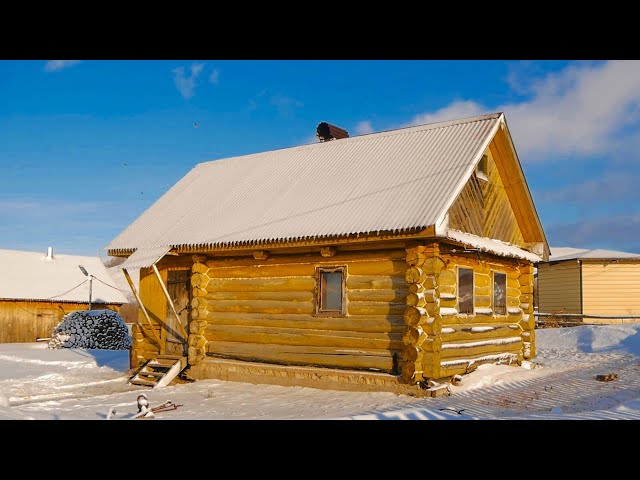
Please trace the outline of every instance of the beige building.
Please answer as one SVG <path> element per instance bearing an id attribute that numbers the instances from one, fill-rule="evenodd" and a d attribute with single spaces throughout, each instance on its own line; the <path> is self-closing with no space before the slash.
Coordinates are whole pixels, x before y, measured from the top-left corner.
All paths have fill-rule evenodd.
<path id="1" fill-rule="evenodd" d="M 640 321 L 640 254 L 597 249 L 593 250 L 570 248 L 552 248 L 549 260 L 538 264 L 538 312 L 543 313 L 583 314 L 585 323 L 616 323 L 627 317 L 637 316 Z"/>

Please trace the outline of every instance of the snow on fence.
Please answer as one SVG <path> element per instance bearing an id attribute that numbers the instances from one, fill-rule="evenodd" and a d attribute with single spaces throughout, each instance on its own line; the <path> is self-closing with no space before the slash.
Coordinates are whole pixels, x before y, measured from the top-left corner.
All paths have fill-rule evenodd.
<path id="1" fill-rule="evenodd" d="M 47 348 L 85 348 L 115 350 L 125 350 L 130 348 L 132 340 L 127 327 L 119 313 L 109 310 L 85 310 L 83 311 L 76 311 L 66 315 L 54 330 Z"/>

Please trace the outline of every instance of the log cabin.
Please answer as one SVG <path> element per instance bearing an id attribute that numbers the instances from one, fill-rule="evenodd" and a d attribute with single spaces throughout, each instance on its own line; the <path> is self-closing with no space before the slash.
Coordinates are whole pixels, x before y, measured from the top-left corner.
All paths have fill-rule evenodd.
<path id="1" fill-rule="evenodd" d="M 582 249 L 567 247 L 552 248 L 548 261 L 537 263 L 538 306 L 542 321 L 549 315 L 553 317 L 553 322 L 558 320 L 571 323 L 615 323 L 636 322 L 640 320 L 640 254 L 599 249 Z"/>
<path id="2" fill-rule="evenodd" d="M 319 143 L 200 163 L 105 247 L 109 255 L 127 257 L 121 269 L 141 268 L 139 290 L 134 292 L 140 308 L 131 357 L 134 368 L 161 353 L 187 356 L 187 374 L 194 378 L 232 378 L 213 367 L 224 359 L 233 359 L 232 371 L 248 361 L 264 365 L 255 376 L 276 375 L 294 365 L 313 369 L 320 384 L 324 369 L 362 374 L 371 370 L 411 385 L 461 374 L 485 362 L 517 363 L 535 356 L 533 305 L 533 262 L 548 258 L 548 245 L 503 113 L 497 113 L 352 137 L 324 133 Z"/>
<path id="3" fill-rule="evenodd" d="M 66 314 L 77 310 L 96 309 L 108 309 L 116 311 L 127 301 L 121 292 L 108 286 L 113 284 L 112 279 L 99 257 L 53 254 L 53 249 L 49 246 L 47 253 L 11 250 L 0 250 L 0 343 L 33 342 L 40 338 L 50 337 L 53 330 Z M 79 267 L 81 265 L 94 278 L 91 282 Z M 91 285 L 91 306 L 89 302 L 90 292 Z"/>

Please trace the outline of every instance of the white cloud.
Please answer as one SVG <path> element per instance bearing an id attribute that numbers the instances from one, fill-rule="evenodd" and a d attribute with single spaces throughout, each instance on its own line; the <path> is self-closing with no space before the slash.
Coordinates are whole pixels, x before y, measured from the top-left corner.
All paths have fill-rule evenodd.
<path id="1" fill-rule="evenodd" d="M 371 121 L 366 120 L 368 121 L 362 121 L 358 122 L 355 128 L 355 130 L 356 134 L 360 135 L 373 133 L 374 131 Z"/>
<path id="2" fill-rule="evenodd" d="M 81 62 L 79 60 L 47 60 L 43 69 L 47 72 L 54 72 L 62 70 L 73 66 Z"/>
<path id="3" fill-rule="evenodd" d="M 193 97 L 195 93 L 196 80 L 204 68 L 205 63 L 193 63 L 190 68 L 190 74 L 187 78 L 185 74 L 185 68 L 183 65 L 172 70 L 176 87 L 182 96 L 186 99 Z"/>
<path id="4" fill-rule="evenodd" d="M 303 103 L 293 98 L 282 95 L 275 95 L 270 97 L 270 104 L 276 108 L 281 115 L 288 115 L 292 114 L 295 108 L 300 108 L 304 106 Z"/>
<path id="5" fill-rule="evenodd" d="M 599 248 L 631 252 L 640 253 L 640 214 L 623 215 L 602 217 L 578 222 L 552 225 L 545 229 L 548 238 L 551 245 L 584 248 Z"/>
<path id="6" fill-rule="evenodd" d="M 412 125 L 417 125 L 464 118 L 479 115 L 487 112 L 486 108 L 473 101 L 466 101 L 456 100 L 449 105 L 431 113 L 427 113 L 416 115 L 409 124 Z"/>
<path id="7" fill-rule="evenodd" d="M 558 189 L 536 192 L 535 199 L 541 202 L 558 203 L 573 203 L 577 204 L 592 203 L 601 203 L 605 194 L 607 202 L 618 201 L 629 201 L 640 202 L 640 190 L 638 186 L 640 183 L 640 176 L 632 172 L 608 172 L 597 178 L 591 179 L 581 183 L 567 186 Z"/>
<path id="8" fill-rule="evenodd" d="M 216 85 L 219 84 L 219 69 L 214 69 L 209 76 L 209 82 Z"/>
<path id="9" fill-rule="evenodd" d="M 522 80 L 521 76 L 511 75 L 508 80 L 514 91 L 528 92 L 530 96 L 527 100 L 495 106 L 490 108 L 472 100 L 457 100 L 438 111 L 417 115 L 410 124 L 426 123 L 504 110 L 522 161 L 543 161 L 550 154 L 579 155 L 586 156 L 609 152 L 614 148 L 620 149 L 628 146 L 626 141 L 621 141 L 621 137 L 629 133 L 625 131 L 629 126 L 640 132 L 636 123 L 639 118 L 640 108 L 640 61 L 623 61 L 606 61 L 596 64 L 584 62 L 570 65 L 560 71 L 530 80 Z"/>

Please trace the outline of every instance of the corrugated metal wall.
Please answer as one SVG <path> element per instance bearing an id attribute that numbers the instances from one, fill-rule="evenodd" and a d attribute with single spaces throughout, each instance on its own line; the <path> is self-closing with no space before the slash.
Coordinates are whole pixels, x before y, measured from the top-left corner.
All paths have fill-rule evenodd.
<path id="1" fill-rule="evenodd" d="M 640 315 L 640 263 L 599 263 L 584 262 L 582 278 L 583 284 L 583 306 L 585 314 L 598 315 Z"/>
<path id="2" fill-rule="evenodd" d="M 569 313 L 581 313 L 580 296 L 580 273 L 579 264 L 577 262 L 565 262 L 553 265 L 547 264 L 542 264 L 538 265 L 538 294 L 539 302 L 538 311 L 545 313 L 554 313 L 558 312 Z"/>

